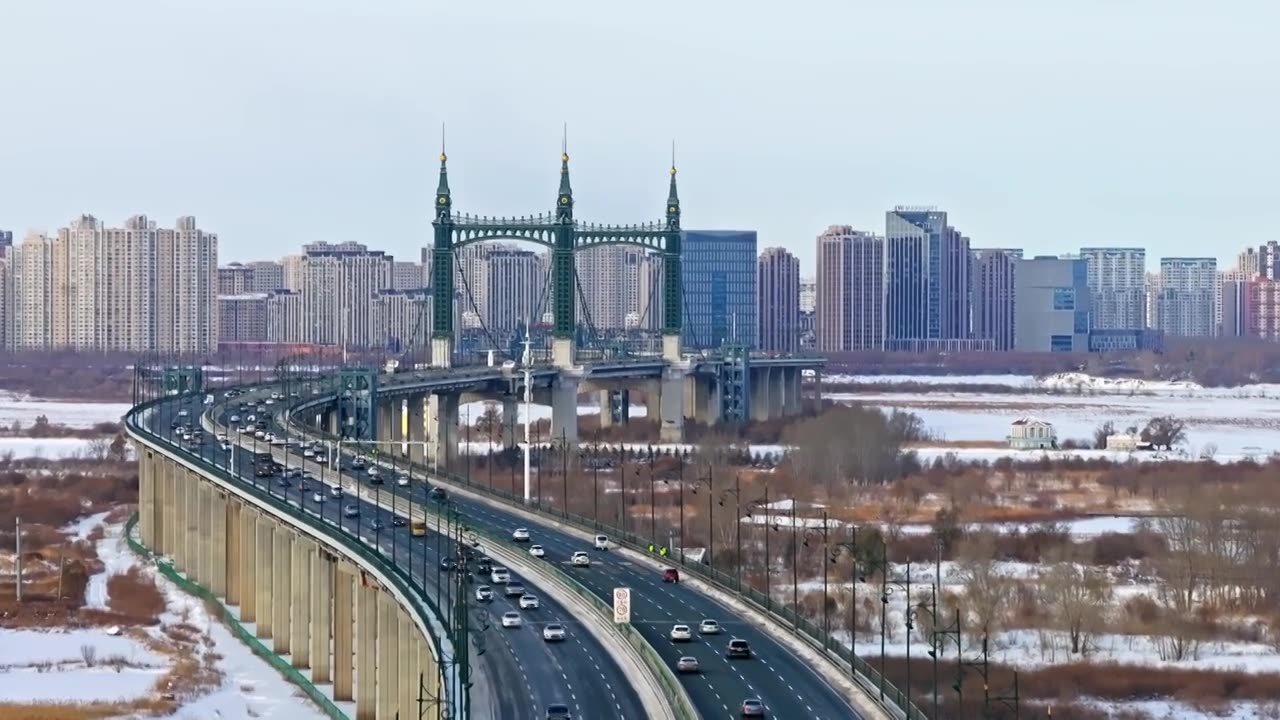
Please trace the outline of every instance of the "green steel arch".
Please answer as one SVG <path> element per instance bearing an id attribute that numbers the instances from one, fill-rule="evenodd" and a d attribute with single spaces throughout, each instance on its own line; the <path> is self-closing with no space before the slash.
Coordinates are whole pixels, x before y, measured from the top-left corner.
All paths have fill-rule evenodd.
<path id="1" fill-rule="evenodd" d="M 670 186 L 665 219 L 650 223 L 626 225 L 609 225 L 578 222 L 573 215 L 574 202 L 569 177 L 567 153 L 563 154 L 558 195 L 554 212 L 522 217 L 486 217 L 454 213 L 447 176 L 447 156 L 442 152 L 435 210 L 432 279 L 433 305 L 433 339 L 452 339 L 454 334 L 452 304 L 454 295 L 454 252 L 461 247 L 483 241 L 510 239 L 535 243 L 552 249 L 553 337 L 573 339 L 576 330 L 575 283 L 575 255 L 577 251 L 603 245 L 634 245 L 660 253 L 664 262 L 663 313 L 663 334 L 679 336 L 682 328 L 681 249 L 680 211 L 675 166 L 671 168 Z"/>

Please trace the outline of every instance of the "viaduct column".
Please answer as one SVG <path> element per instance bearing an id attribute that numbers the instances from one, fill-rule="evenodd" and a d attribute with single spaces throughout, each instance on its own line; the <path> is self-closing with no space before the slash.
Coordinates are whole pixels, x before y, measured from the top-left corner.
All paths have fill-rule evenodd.
<path id="1" fill-rule="evenodd" d="M 221 598 L 227 598 L 228 557 L 234 558 L 228 536 L 229 513 L 227 496 L 220 490 L 211 486 L 210 505 L 210 528 L 211 532 L 209 540 L 210 552 L 210 575 L 207 586 L 215 596 Z"/>
<path id="2" fill-rule="evenodd" d="M 771 375 L 772 369 L 767 367 L 749 369 L 752 374 L 750 385 L 750 420 L 759 422 L 767 420 L 770 415 L 772 377 Z"/>
<path id="3" fill-rule="evenodd" d="M 396 602 L 386 593 L 378 593 L 377 622 L 377 665 L 376 674 L 377 714 L 379 718 L 390 718 L 395 716 L 398 703 L 399 686 L 397 665 L 399 658 L 399 627 Z"/>
<path id="4" fill-rule="evenodd" d="M 366 585 L 362 578 L 356 592 L 356 644 L 354 659 L 356 664 L 355 679 L 357 685 L 355 693 L 356 709 L 356 720 L 376 720 L 376 655 L 378 592 L 375 588 Z"/>
<path id="5" fill-rule="evenodd" d="M 552 410 L 551 433 L 551 442 L 555 444 L 565 443 L 571 448 L 576 448 L 578 444 L 578 408 L 577 399 L 579 383 L 578 378 L 567 375 L 563 370 L 551 387 Z"/>
<path id="6" fill-rule="evenodd" d="M 427 459 L 430 464 L 446 468 L 457 457 L 459 433 L 458 422 L 458 413 L 461 396 L 457 393 L 433 393 L 428 396 L 426 413 L 427 451 Z"/>
<path id="7" fill-rule="evenodd" d="M 333 611 L 333 677 L 335 700 L 350 701 L 354 698 L 353 670 L 355 649 L 353 641 L 353 632 L 358 614 L 355 605 L 357 594 L 357 576 L 352 568 L 344 562 L 331 563 L 334 580 Z"/>
<path id="8" fill-rule="evenodd" d="M 289 620 L 290 626 L 290 645 L 292 665 L 296 668 L 309 668 L 312 662 L 311 645 L 309 635 L 312 631 L 312 610 L 311 597 L 313 581 L 311 573 L 312 565 L 311 557 L 316 553 L 317 547 L 314 541 L 308 538 L 297 536 L 293 539 L 291 564 L 292 576 L 290 582 L 291 591 Z"/>
<path id="9" fill-rule="evenodd" d="M 318 683 L 327 683 L 332 681 L 331 645 L 334 619 L 332 609 L 335 582 L 334 573 L 335 564 L 322 552 L 317 549 L 308 553 L 311 566 L 311 624 L 310 633 L 312 680 Z M 348 633 L 351 626 L 348 622 Z"/>
<path id="10" fill-rule="evenodd" d="M 271 521 L 259 515 L 257 519 L 257 542 L 255 607 L 257 636 L 261 639 L 271 638 L 273 627 L 273 544 L 274 534 Z"/>
<path id="11" fill-rule="evenodd" d="M 666 443 L 676 443 L 683 442 L 684 417 L 684 372 L 678 368 L 666 368 L 661 381 L 660 402 L 660 441 Z"/>
<path id="12" fill-rule="evenodd" d="M 503 448 L 514 448 L 518 441 L 517 433 L 519 413 L 519 399 L 514 395 L 503 395 L 502 400 L 502 428 Z"/>
<path id="13" fill-rule="evenodd" d="M 275 530 L 273 545 L 274 564 L 271 569 L 272 591 L 272 649 L 276 654 L 285 655 L 291 652 L 291 632 L 290 619 L 292 568 L 292 549 L 295 538 L 292 531 L 278 525 Z"/>
<path id="14" fill-rule="evenodd" d="M 426 437 L 425 423 L 426 419 L 426 394 L 415 394 L 408 398 L 407 420 L 408 424 L 408 439 L 410 443 L 408 450 L 408 456 L 411 463 L 420 465 L 424 462 L 426 455 L 423 443 Z"/>
<path id="15" fill-rule="evenodd" d="M 239 606 L 243 605 L 241 592 L 242 584 L 241 578 L 244 569 L 241 528 L 242 529 L 243 504 L 237 499 L 227 499 L 227 512 L 225 520 L 225 531 L 227 539 L 226 552 L 224 560 L 226 567 L 226 596 L 227 604 L 231 606 Z"/>

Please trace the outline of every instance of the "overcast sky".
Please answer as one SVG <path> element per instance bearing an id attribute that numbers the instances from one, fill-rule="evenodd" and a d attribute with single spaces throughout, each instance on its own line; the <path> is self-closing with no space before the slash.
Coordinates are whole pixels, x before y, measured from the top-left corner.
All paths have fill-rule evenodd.
<path id="1" fill-rule="evenodd" d="M 311 240 L 356 240 L 413 260 L 429 238 L 441 122 L 446 122 L 455 208 L 481 214 L 527 214 L 553 206 L 562 123 L 567 122 L 577 216 L 610 224 L 656 219 L 663 213 L 671 140 L 675 137 L 685 227 L 756 229 L 762 246 L 787 246 L 812 272 L 815 234 L 834 223 L 883 232 L 884 211 L 897 204 L 938 205 L 977 247 L 1023 247 L 1030 253 L 1061 253 L 1092 245 L 1147 246 L 1149 257 L 1210 254 L 1231 262 L 1239 248 L 1280 238 L 1270 214 L 1280 206 L 1280 1 L 1215 3 L 1150 0 L 791 1 L 648 0 L 644 2 L 432 0 L 4 0 L 0 7 L 0 228 L 52 230 L 85 211 L 116 225 L 137 212 L 167 224 L 187 213 L 221 237 L 221 261 L 276 258 Z"/>

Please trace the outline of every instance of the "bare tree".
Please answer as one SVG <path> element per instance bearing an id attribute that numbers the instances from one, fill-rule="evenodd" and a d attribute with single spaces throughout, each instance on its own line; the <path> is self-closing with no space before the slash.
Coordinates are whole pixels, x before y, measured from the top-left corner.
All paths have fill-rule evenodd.
<path id="1" fill-rule="evenodd" d="M 1042 577 L 1041 586 L 1046 602 L 1060 627 L 1068 633 L 1072 654 L 1087 654 L 1091 646 L 1091 639 L 1094 633 L 1100 630 L 1105 620 L 1104 608 L 1111 598 L 1111 585 L 1105 574 L 1094 568 L 1071 562 L 1058 562 Z"/>
<path id="2" fill-rule="evenodd" d="M 993 557 L 995 548 L 994 541 L 989 534 L 983 534 L 962 545 L 960 551 L 961 561 L 958 575 L 964 588 L 963 607 L 976 623 L 971 635 L 975 637 L 995 634 L 1004 621 L 1013 592 L 1013 585 L 1010 578 L 1001 573 Z"/>
<path id="3" fill-rule="evenodd" d="M 110 457 L 111 451 L 111 440 L 107 438 L 95 438 L 89 441 L 86 450 L 86 454 L 88 459 L 96 461 L 105 461 Z"/>
<path id="4" fill-rule="evenodd" d="M 1113 421 L 1107 421 L 1097 427 L 1093 432 L 1093 445 L 1095 449 L 1105 449 L 1107 445 L 1107 438 L 1117 432 Z"/>
<path id="5" fill-rule="evenodd" d="M 1186 440 L 1185 422 L 1170 415 L 1156 417 L 1150 420 L 1141 432 L 1141 438 L 1155 447 L 1171 450 L 1173 446 Z"/>

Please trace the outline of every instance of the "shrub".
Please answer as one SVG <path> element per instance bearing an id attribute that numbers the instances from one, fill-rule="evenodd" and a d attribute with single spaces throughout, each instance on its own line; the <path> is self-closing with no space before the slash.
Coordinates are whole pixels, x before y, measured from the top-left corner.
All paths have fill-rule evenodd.
<path id="1" fill-rule="evenodd" d="M 154 620 L 166 607 L 165 598 L 151 577 L 135 566 L 127 572 L 114 574 L 107 580 L 108 606 L 112 611 L 140 620 Z"/>

